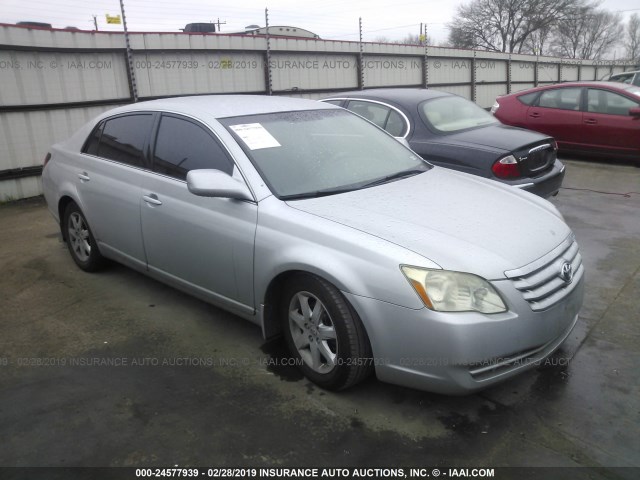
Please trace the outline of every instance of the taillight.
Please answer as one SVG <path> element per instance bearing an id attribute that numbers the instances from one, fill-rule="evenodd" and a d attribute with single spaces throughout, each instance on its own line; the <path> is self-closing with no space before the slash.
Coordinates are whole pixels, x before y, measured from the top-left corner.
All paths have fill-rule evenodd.
<path id="1" fill-rule="evenodd" d="M 503 179 L 510 179 L 522 177 L 518 163 L 516 159 L 513 155 L 509 155 L 495 162 L 492 167 L 492 171 L 496 177 Z"/>
<path id="2" fill-rule="evenodd" d="M 51 154 L 48 152 L 44 158 L 43 167 L 47 165 L 47 164 L 51 158 Z"/>

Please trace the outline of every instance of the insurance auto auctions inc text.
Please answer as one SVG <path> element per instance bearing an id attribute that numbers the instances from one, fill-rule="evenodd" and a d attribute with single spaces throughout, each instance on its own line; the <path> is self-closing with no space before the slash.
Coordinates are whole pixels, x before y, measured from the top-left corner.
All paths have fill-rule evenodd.
<path id="1" fill-rule="evenodd" d="M 457 469 L 451 468 L 440 470 L 436 468 L 345 468 L 320 469 L 312 468 L 261 468 L 259 471 L 259 477 L 296 478 L 404 478 L 412 477 L 413 478 L 431 478 L 446 477 L 457 478 L 470 477 L 491 478 L 495 476 L 494 468 L 465 468 Z"/>

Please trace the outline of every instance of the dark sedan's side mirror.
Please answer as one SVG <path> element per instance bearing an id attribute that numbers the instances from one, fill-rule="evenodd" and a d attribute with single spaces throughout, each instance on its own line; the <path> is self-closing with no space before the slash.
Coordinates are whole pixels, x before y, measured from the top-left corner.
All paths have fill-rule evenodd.
<path id="1" fill-rule="evenodd" d="M 251 193 L 245 184 L 235 179 L 229 175 L 219 170 L 211 169 L 200 169 L 198 170 L 192 170 L 187 173 L 187 186 L 190 192 L 197 196 L 227 198 L 242 200 L 253 200 Z"/>
<path id="2" fill-rule="evenodd" d="M 634 108 L 630 108 L 629 113 L 630 116 L 636 117 L 640 117 L 640 107 L 632 107 Z"/>

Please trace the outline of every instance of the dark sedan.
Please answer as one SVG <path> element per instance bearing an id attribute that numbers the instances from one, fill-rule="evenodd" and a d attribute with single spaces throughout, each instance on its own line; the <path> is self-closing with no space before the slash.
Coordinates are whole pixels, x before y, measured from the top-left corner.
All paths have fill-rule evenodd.
<path id="1" fill-rule="evenodd" d="M 343 107 L 356 113 L 384 129 L 393 136 L 405 138 L 414 151 L 433 164 L 492 179 L 529 191 L 545 198 L 557 194 L 561 186 L 565 171 L 564 165 L 556 158 L 556 145 L 553 138 L 527 130 L 503 125 L 491 115 L 474 103 L 456 95 L 436 90 L 403 88 L 399 89 L 376 89 L 344 93 L 321 100 Z"/>
<path id="2" fill-rule="evenodd" d="M 529 128 L 554 137 L 562 151 L 629 158 L 640 164 L 640 87 L 607 81 L 608 82 L 572 82 L 533 88 L 497 98 L 492 111 L 499 120 L 507 124 Z"/>

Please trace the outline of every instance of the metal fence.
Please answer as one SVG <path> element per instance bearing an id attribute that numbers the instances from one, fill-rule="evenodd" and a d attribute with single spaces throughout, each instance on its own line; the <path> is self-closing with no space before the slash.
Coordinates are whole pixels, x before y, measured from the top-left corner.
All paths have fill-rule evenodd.
<path id="1" fill-rule="evenodd" d="M 50 145 L 67 137 L 80 126 L 106 109 L 129 102 L 170 96 L 230 93 L 300 96 L 315 99 L 332 92 L 375 87 L 427 87 L 448 91 L 470 99 L 487 109 L 497 96 L 539 85 L 574 80 L 596 80 L 606 75 L 632 69 L 635 65 L 619 61 L 590 61 L 452 49 L 440 47 L 334 41 L 314 39 L 172 33 L 130 33 L 131 62 L 127 59 L 125 39 L 123 33 L 69 31 L 0 25 L 0 201 L 30 197 L 42 193 L 40 178 L 42 161 Z"/>

